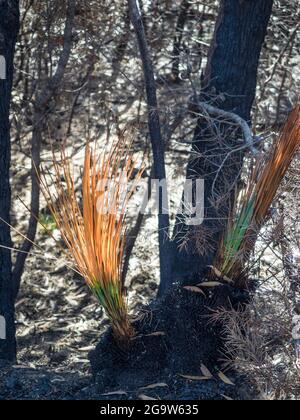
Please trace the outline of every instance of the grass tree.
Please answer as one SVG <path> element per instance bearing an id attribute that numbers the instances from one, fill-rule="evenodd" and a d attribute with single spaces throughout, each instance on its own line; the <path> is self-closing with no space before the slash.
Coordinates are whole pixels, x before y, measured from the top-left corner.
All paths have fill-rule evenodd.
<path id="1" fill-rule="evenodd" d="M 298 104 L 290 114 L 280 134 L 272 146 L 270 152 L 265 155 L 260 155 L 257 159 L 249 175 L 244 189 L 236 194 L 236 198 L 232 213 L 220 249 L 219 260 L 217 264 L 222 274 L 230 278 L 239 286 L 243 287 L 247 286 L 248 280 L 247 262 L 250 254 L 254 248 L 258 233 L 268 218 L 270 209 L 279 188 L 290 166 L 292 161 L 300 147 L 300 108 Z"/>
<path id="2" fill-rule="evenodd" d="M 82 206 L 76 192 L 73 168 L 63 146 L 59 160 L 54 156 L 54 174 L 43 173 L 40 179 L 41 183 L 41 189 L 60 232 L 67 251 L 62 248 L 69 265 L 84 278 L 87 284 L 110 320 L 115 337 L 120 344 L 125 344 L 135 335 L 130 323 L 122 279 L 122 270 L 125 244 L 126 214 L 129 201 L 143 172 L 143 168 L 136 170 L 136 162 L 132 154 L 131 149 L 125 138 L 120 137 L 117 143 L 113 143 L 110 149 L 100 153 L 96 142 L 92 152 L 89 143 L 86 147 L 82 183 Z"/>

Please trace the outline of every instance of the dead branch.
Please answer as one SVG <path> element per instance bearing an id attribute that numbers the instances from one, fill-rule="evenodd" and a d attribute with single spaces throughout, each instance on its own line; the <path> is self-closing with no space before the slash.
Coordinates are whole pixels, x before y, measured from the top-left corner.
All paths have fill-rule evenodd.
<path id="1" fill-rule="evenodd" d="M 246 121 L 238 115 L 232 112 L 225 111 L 209 104 L 205 102 L 197 101 L 198 110 L 196 111 L 200 113 L 204 111 L 208 114 L 219 118 L 225 121 L 232 122 L 240 127 L 242 131 L 246 144 L 249 149 L 255 156 L 260 153 L 258 149 L 254 146 L 255 140 L 252 132 L 250 127 Z"/>

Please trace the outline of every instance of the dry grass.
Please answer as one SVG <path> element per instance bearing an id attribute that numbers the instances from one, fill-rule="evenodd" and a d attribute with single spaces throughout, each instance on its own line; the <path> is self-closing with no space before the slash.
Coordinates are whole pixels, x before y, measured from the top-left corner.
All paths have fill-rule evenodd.
<path id="1" fill-rule="evenodd" d="M 221 322 L 224 327 L 225 347 L 221 360 L 224 364 L 224 369 L 233 368 L 247 377 L 257 391 L 261 399 L 269 399 L 273 400 L 284 399 L 299 399 L 299 386 L 300 372 L 297 362 L 295 351 L 291 337 L 293 326 L 293 305 L 284 290 L 267 292 L 257 293 L 251 304 L 245 309 L 228 311 L 222 308 L 212 316 L 212 322 Z"/>
<path id="2" fill-rule="evenodd" d="M 120 137 L 109 150 L 100 153 L 95 142 L 92 151 L 89 143 L 86 147 L 82 183 L 82 209 L 76 193 L 72 163 L 66 155 L 65 148 L 61 149 L 60 161 L 53 155 L 54 174 L 42 174 L 40 178 L 41 184 L 41 189 L 60 232 L 68 251 L 68 258 L 74 266 L 75 270 L 83 276 L 91 290 L 103 307 L 110 321 L 116 338 L 120 341 L 127 341 L 133 336 L 133 331 L 129 321 L 126 300 L 122 288 L 121 274 L 125 241 L 125 227 L 126 209 L 130 198 L 141 176 L 143 169 L 136 171 L 136 163 L 133 157 L 130 146 L 124 137 Z M 127 180 L 131 180 L 130 188 Z"/>

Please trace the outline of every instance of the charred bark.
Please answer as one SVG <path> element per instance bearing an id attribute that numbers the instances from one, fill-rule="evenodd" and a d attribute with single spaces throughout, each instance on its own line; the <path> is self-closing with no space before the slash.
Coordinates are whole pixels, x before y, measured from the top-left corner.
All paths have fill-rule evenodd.
<path id="1" fill-rule="evenodd" d="M 173 57 L 172 70 L 172 74 L 174 81 L 178 82 L 180 73 L 179 69 L 180 65 L 180 60 L 181 46 L 183 35 L 184 28 L 187 18 L 188 12 L 190 8 L 191 4 L 190 0 L 182 0 L 180 7 L 178 18 L 176 26 L 175 35 L 173 45 Z"/>
<path id="2" fill-rule="evenodd" d="M 15 45 L 18 33 L 19 25 L 19 1 L 15 0 L 0 0 L 0 46 L 1 66 L 6 66 L 6 72 L 1 72 L 5 69 L 1 67 L 0 90 L 0 216 L 6 223 L 0 221 L 0 246 L 10 248 L 11 244 L 10 230 L 7 224 L 10 220 L 11 192 L 9 179 L 10 173 L 10 126 L 9 119 L 11 95 L 13 76 L 13 64 Z M 14 361 L 16 357 L 14 307 L 13 286 L 11 272 L 11 255 L 8 249 L 0 248 L 0 314 L 2 322 L 2 327 L 7 330 L 2 332 L 6 339 L 0 339 L 0 359 Z"/>
<path id="3" fill-rule="evenodd" d="M 165 143 L 161 133 L 161 129 L 155 80 L 153 64 L 149 49 L 143 22 L 137 0 L 128 0 L 129 9 L 131 21 L 135 31 L 143 68 L 147 101 L 148 113 L 148 121 L 149 133 L 152 147 L 153 157 L 153 168 L 154 178 L 160 182 L 166 181 L 165 152 Z M 158 220 L 159 251 L 160 261 L 160 282 L 159 295 L 162 296 L 169 288 L 171 284 L 171 249 L 169 237 L 170 222 L 168 212 L 164 209 L 159 209 Z M 163 201 L 161 192 L 160 195 L 161 201 Z"/>

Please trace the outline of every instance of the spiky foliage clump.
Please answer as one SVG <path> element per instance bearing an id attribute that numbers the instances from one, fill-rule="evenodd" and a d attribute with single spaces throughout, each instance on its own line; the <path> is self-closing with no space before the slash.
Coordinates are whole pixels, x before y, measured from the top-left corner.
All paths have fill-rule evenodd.
<path id="1" fill-rule="evenodd" d="M 233 214 L 224 236 L 218 258 L 218 266 L 223 275 L 234 280 L 239 286 L 244 286 L 247 281 L 247 277 L 245 274 L 245 265 L 254 246 L 259 231 L 267 219 L 271 205 L 296 153 L 300 147 L 300 107 L 298 104 L 290 114 L 280 134 L 272 146 L 270 152 L 267 157 L 261 156 L 257 159 L 253 169 L 249 174 L 246 187 L 241 193 L 237 193 L 235 203 L 233 207 Z"/>
<path id="2" fill-rule="evenodd" d="M 221 248 L 222 255 L 220 259 L 221 263 L 221 273 L 228 277 L 231 275 L 233 267 L 242 256 L 243 251 L 242 246 L 244 239 L 252 220 L 254 205 L 254 199 L 251 188 L 242 192 L 240 197 L 236 199 L 236 204 L 239 209 L 236 217 L 233 221 L 231 218 L 224 236 Z"/>
<path id="3" fill-rule="evenodd" d="M 99 153 L 96 142 L 92 151 L 90 145 L 86 145 L 82 183 L 82 207 L 75 191 L 75 183 L 72 164 L 63 146 L 59 162 L 54 154 L 53 162 L 54 174 L 41 174 L 41 189 L 67 248 L 68 254 L 75 269 L 83 277 L 105 311 L 111 323 L 115 337 L 122 342 L 128 341 L 133 335 L 133 330 L 129 322 L 127 305 L 122 286 L 121 275 L 125 241 L 125 223 L 126 211 L 129 200 L 142 174 L 142 168 L 136 171 L 136 164 L 130 148 L 124 139 L 120 138 L 110 149 Z"/>

